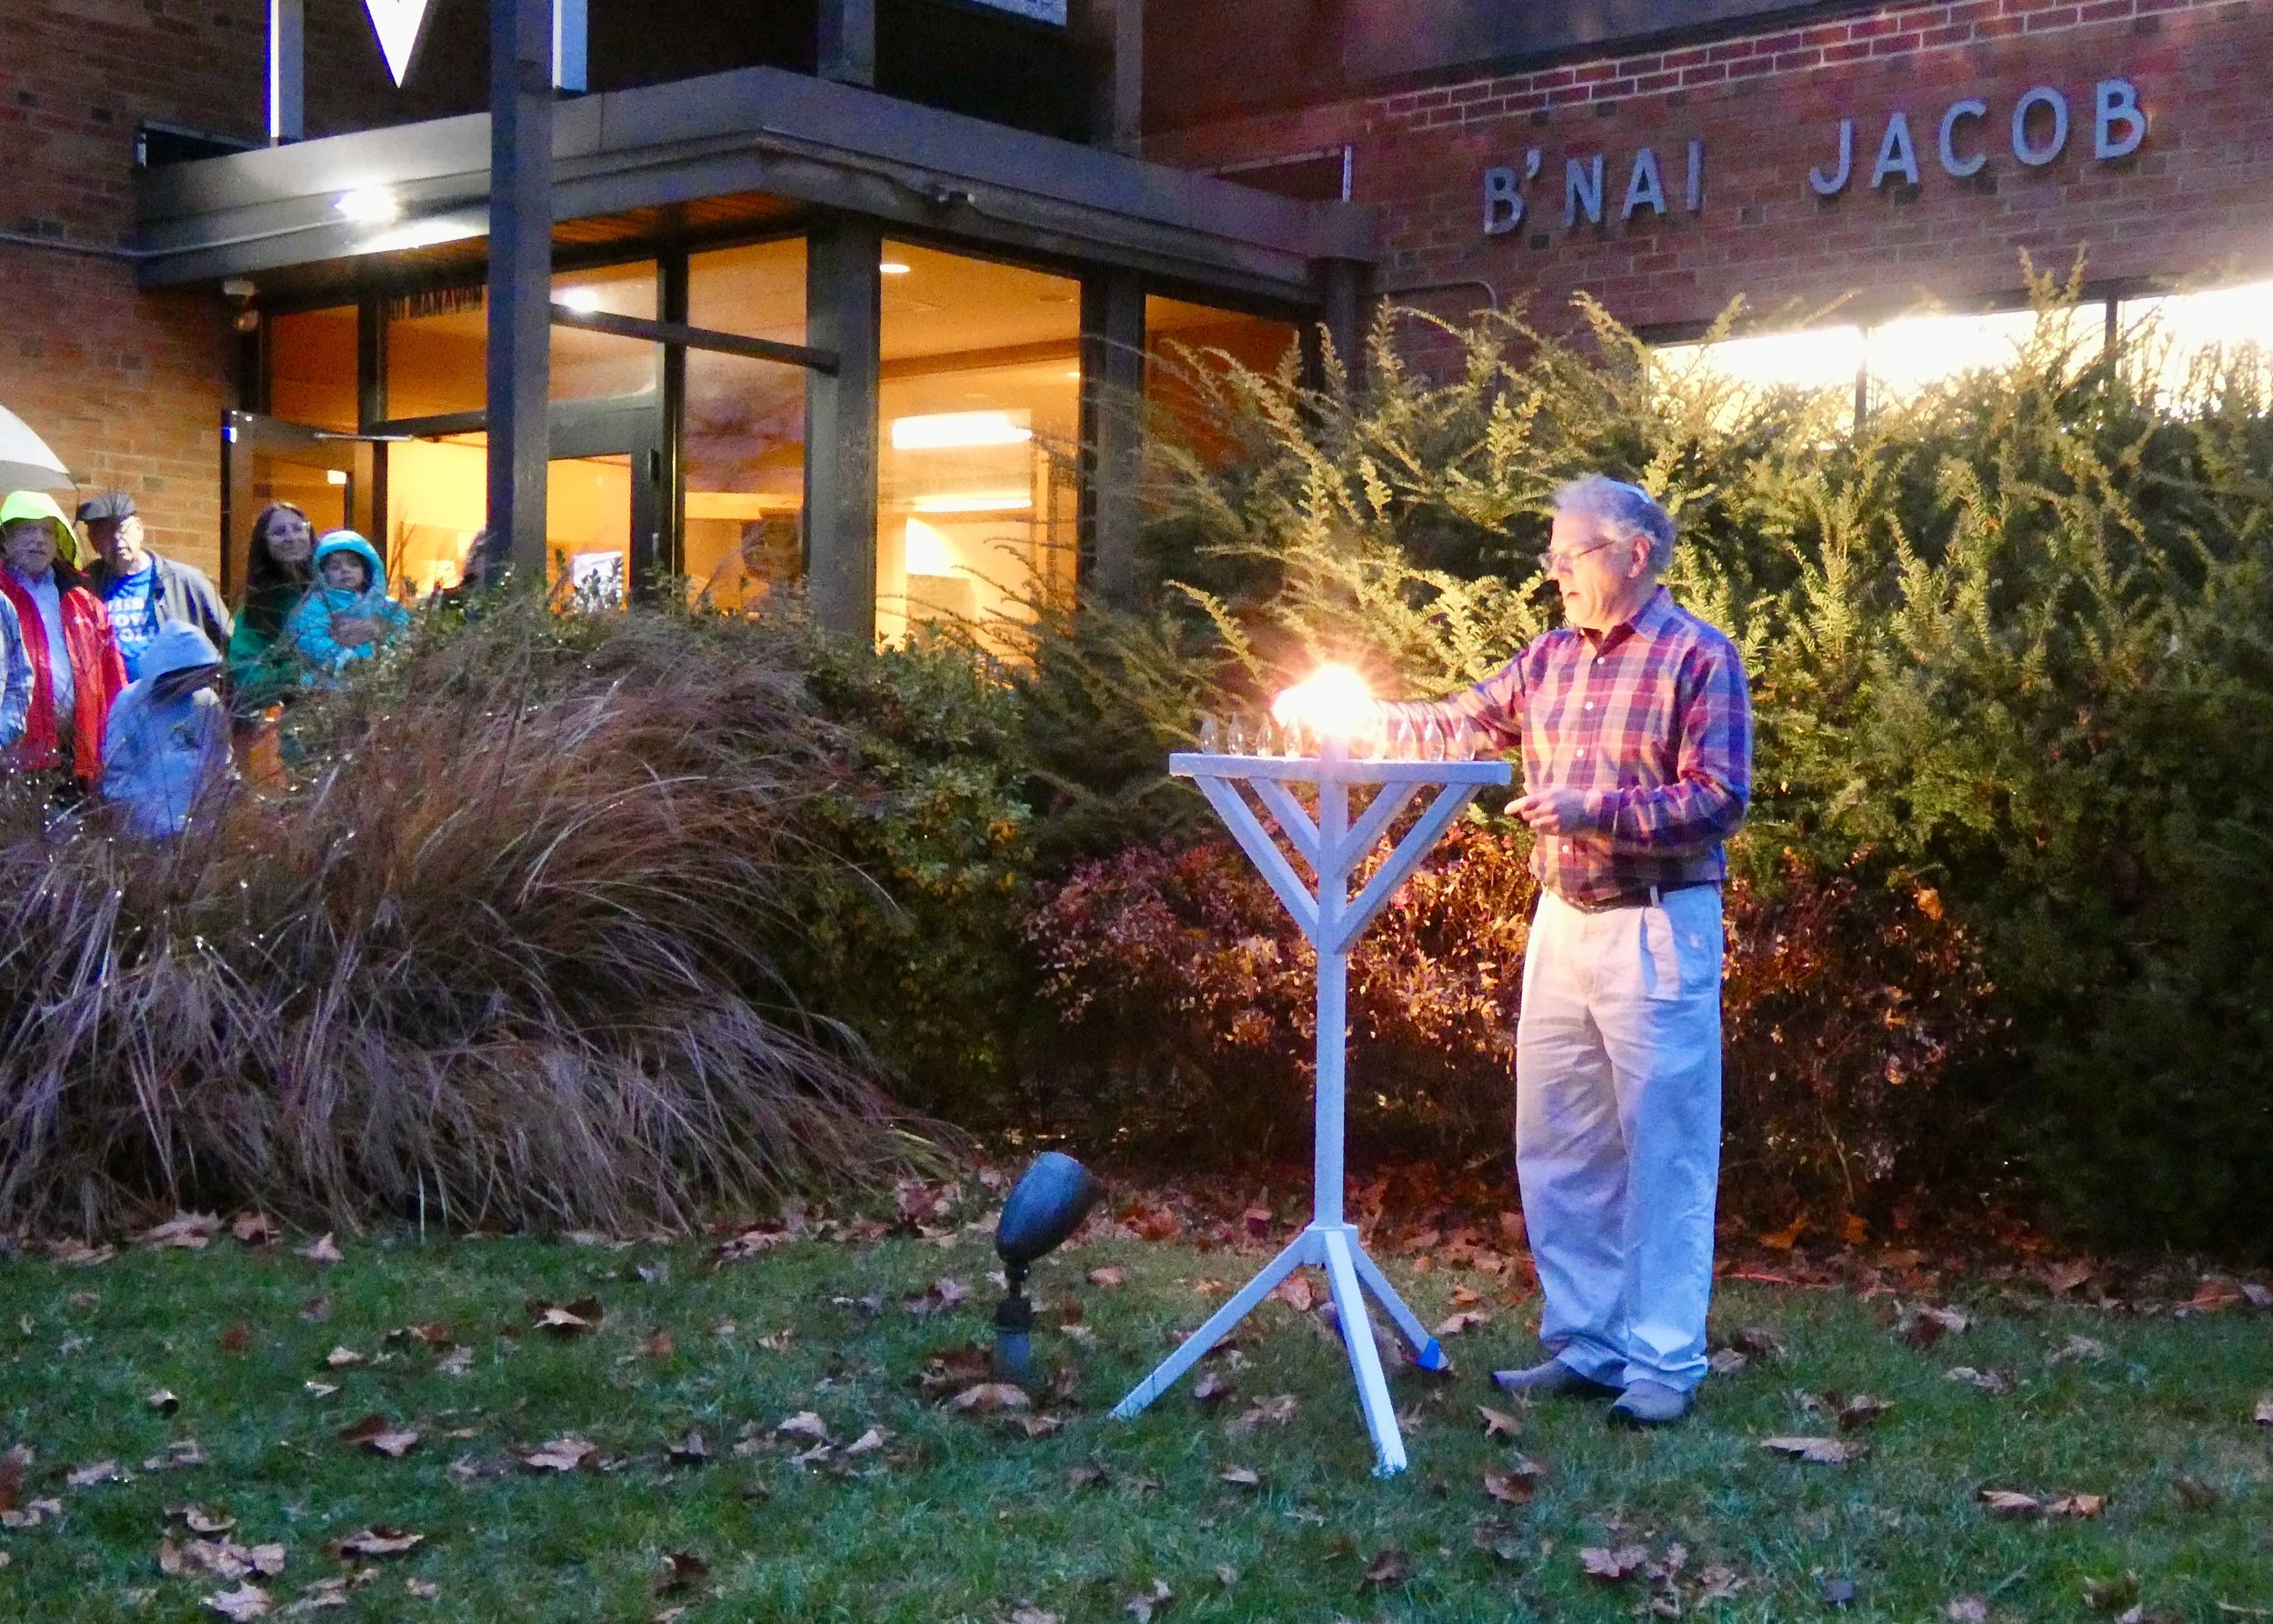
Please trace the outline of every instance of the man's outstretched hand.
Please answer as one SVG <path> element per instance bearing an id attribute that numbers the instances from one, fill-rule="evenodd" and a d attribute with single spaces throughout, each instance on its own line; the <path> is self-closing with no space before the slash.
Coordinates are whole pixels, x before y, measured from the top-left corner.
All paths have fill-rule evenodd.
<path id="1" fill-rule="evenodd" d="M 1537 834 L 1561 836 L 1581 832 L 1584 827 L 1584 797 L 1578 791 L 1560 788 L 1527 793 L 1511 803 L 1509 808 Z"/>

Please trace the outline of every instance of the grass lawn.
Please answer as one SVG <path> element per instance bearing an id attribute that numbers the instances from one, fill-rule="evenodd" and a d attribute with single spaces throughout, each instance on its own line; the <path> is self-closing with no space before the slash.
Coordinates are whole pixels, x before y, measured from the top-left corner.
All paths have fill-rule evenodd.
<path id="1" fill-rule="evenodd" d="M 1105 1412 L 1208 1303 L 1203 1280 L 1238 1281 L 1267 1255 L 1102 1235 L 1041 1265 L 1040 1298 L 1080 1304 L 1080 1331 L 1036 1337 L 1061 1384 L 1028 1417 L 957 1413 L 916 1385 L 932 1354 L 986 1336 L 988 1239 L 973 1230 L 952 1239 L 800 1240 L 717 1268 L 696 1245 L 604 1248 L 516 1239 L 350 1242 L 335 1267 L 220 1237 L 203 1251 L 135 1249 L 94 1268 L 24 1255 L 0 1262 L 0 1445 L 19 1450 L 0 1476 L 0 1619 L 210 1619 L 203 1598 L 259 1587 L 279 1615 L 407 1619 L 955 1620 L 1625 1619 L 1652 1611 L 1738 1619 L 2089 1619 L 2086 1585 L 2107 1617 L 2243 1619 L 2273 1610 L 2273 1428 L 2252 1419 L 2273 1378 L 2268 1318 L 2246 1308 L 2194 1317 L 2115 1315 L 1988 1283 L 1944 1288 L 1974 1322 L 1920 1349 L 1895 1332 L 1896 1297 L 1725 1281 L 1715 1312 L 1721 1338 L 1757 1327 L 1782 1345 L 1712 1380 L 1689 1426 L 1643 1437 L 1607 1430 L 1594 1407 L 1498 1399 L 1485 1369 L 1529 1354 L 1532 1318 L 1492 1276 L 1389 1265 L 1432 1324 L 1467 1284 L 1494 1317 L 1453 1342 L 1455 1378 L 1396 1377 L 1413 1469 L 1377 1481 L 1337 1344 L 1317 1319 L 1271 1301 L 1217 1368 L 1230 1390 L 1203 1405 L 1187 1382 L 1129 1426 Z M 1866 1392 L 1893 1408 L 1845 1435 L 1869 1453 L 1838 1466 L 1782 1459 L 1759 1446 L 1770 1435 L 1841 1436 L 1833 1406 Z M 2107 1498 L 2098 1515 L 1998 1519 L 1976 1496 L 1982 1489 Z M 603 1306 L 597 1328 L 560 1337 L 533 1328 L 530 1298 Z M 400 1555 L 334 1555 L 335 1541 L 375 1529 L 424 1536 Z M 594 1449 L 573 1470 L 535 1469 L 525 1459 L 566 1438 Z M 907 1305 L 945 1276 L 970 1298 L 919 1315 Z M 2001 1394 L 1946 1376 L 1957 1365 L 2011 1376 Z M 1478 1405 L 1515 1412 L 1516 1437 L 1487 1437 Z M 193 1438 L 203 1463 L 146 1469 Z M 108 1459 L 125 1476 L 75 1485 L 70 1474 Z M 388 1423 L 368 1445 L 339 1435 L 371 1415 Z M 677 1589 L 660 1589 L 675 1552 L 695 1557 Z M 707 1459 L 671 1459 L 696 1431 Z M 1108 1264 L 1126 1272 L 1117 1288 L 1086 1278 Z M 281 1571 L 221 1579 L 252 1559 Z"/>

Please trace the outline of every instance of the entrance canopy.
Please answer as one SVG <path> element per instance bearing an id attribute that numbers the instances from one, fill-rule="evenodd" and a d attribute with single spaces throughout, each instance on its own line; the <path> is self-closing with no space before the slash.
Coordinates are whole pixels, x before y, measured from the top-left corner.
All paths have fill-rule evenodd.
<path id="1" fill-rule="evenodd" d="M 556 110 L 553 216 L 557 222 L 677 208 L 755 194 L 796 206 L 851 212 L 910 229 L 1314 307 L 1326 296 L 1325 264 L 1373 261 L 1379 232 L 1374 210 L 1358 205 L 1306 202 L 773 68 L 758 67 L 566 101 Z M 205 282 L 480 239 L 487 232 L 489 116 L 476 115 L 345 135 L 153 169 L 138 176 L 139 276 L 145 286 Z"/>

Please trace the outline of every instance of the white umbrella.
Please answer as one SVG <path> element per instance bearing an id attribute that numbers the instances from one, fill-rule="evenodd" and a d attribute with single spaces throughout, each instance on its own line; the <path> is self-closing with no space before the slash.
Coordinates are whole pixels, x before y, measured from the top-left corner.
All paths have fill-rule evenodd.
<path id="1" fill-rule="evenodd" d="M 47 491 L 75 488 L 76 484 L 59 458 L 29 426 L 6 408 L 0 406 L 0 492 L 19 489 Z"/>

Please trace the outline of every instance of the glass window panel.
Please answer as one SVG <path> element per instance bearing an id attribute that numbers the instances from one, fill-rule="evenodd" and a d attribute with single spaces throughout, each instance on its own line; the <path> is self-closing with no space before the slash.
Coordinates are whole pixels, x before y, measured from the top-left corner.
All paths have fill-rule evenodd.
<path id="1" fill-rule="evenodd" d="M 394 445 L 388 448 L 388 517 L 383 550 L 397 596 L 415 597 L 458 585 L 471 544 L 486 521 L 486 436 L 469 434 Z M 591 586 L 587 598 L 619 602 L 629 559 L 631 469 L 627 456 L 556 459 L 548 463 L 546 521 L 549 581 L 566 596 L 564 580 Z"/>
<path id="2" fill-rule="evenodd" d="M 1812 390 L 1843 390 L 1851 395 L 1864 357 L 1864 333 L 1859 326 L 1844 325 L 1791 332 L 1745 336 L 1709 345 L 1690 343 L 1657 346 L 1654 357 L 1668 375 L 1680 379 L 1707 376 L 1755 389 L 1787 387 Z"/>
<path id="3" fill-rule="evenodd" d="M 2033 309 L 1971 315 L 1928 315 L 1883 323 L 1870 329 L 1866 346 L 1871 406 L 1908 399 L 1926 388 L 1979 369 L 1999 370 L 2012 366 L 2035 336 L 2038 318 Z M 2064 326 L 2077 362 L 2097 358 L 2105 330 L 2105 305 L 2079 305 L 2051 319 Z"/>
<path id="4" fill-rule="evenodd" d="M 1069 278 L 906 244 L 886 244 L 883 290 L 877 610 L 878 637 L 895 640 L 928 619 L 1024 620 L 1038 601 L 1069 603 L 1075 584 L 1080 286 Z"/>
<path id="5" fill-rule="evenodd" d="M 2273 280 L 2213 290 L 2122 301 L 2118 316 L 2141 347 L 2141 356 L 2165 396 L 2174 400 L 2198 399 L 2215 386 L 2220 372 L 2238 363 L 2254 364 L 2261 379 L 2273 370 Z"/>
<path id="6" fill-rule="evenodd" d="M 389 419 L 416 418 L 486 408 L 486 288 L 476 286 L 439 290 L 387 301 L 386 411 Z M 551 329 L 551 398 L 561 401 L 645 394 L 656 388 L 658 347 L 644 342 L 556 325 Z M 656 267 L 648 263 L 557 274 L 553 280 L 553 299 L 575 308 L 652 319 L 656 316 Z"/>
<path id="7" fill-rule="evenodd" d="M 690 256 L 689 264 L 689 323 L 696 326 L 789 344 L 805 343 L 806 242 L 799 237 Z"/>
<path id="8" fill-rule="evenodd" d="M 1207 371 L 1235 364 L 1259 374 L 1273 375 L 1301 340 L 1295 324 L 1152 295 L 1146 300 L 1146 396 L 1155 408 L 1166 414 L 1189 445 L 1207 455 L 1229 457 L 1238 451 L 1232 426 L 1220 421 L 1220 408 L 1211 406 Z"/>
<path id="9" fill-rule="evenodd" d="M 359 429 L 358 350 L 358 312 L 354 305 L 275 316 L 269 320 L 267 338 L 269 414 L 280 419 L 351 434 Z"/>
<path id="10" fill-rule="evenodd" d="M 687 352 L 686 426 L 682 463 L 686 514 L 683 566 L 691 591 L 724 610 L 754 609 L 774 591 L 801 576 L 806 372 L 801 368 L 714 352 Z"/>

